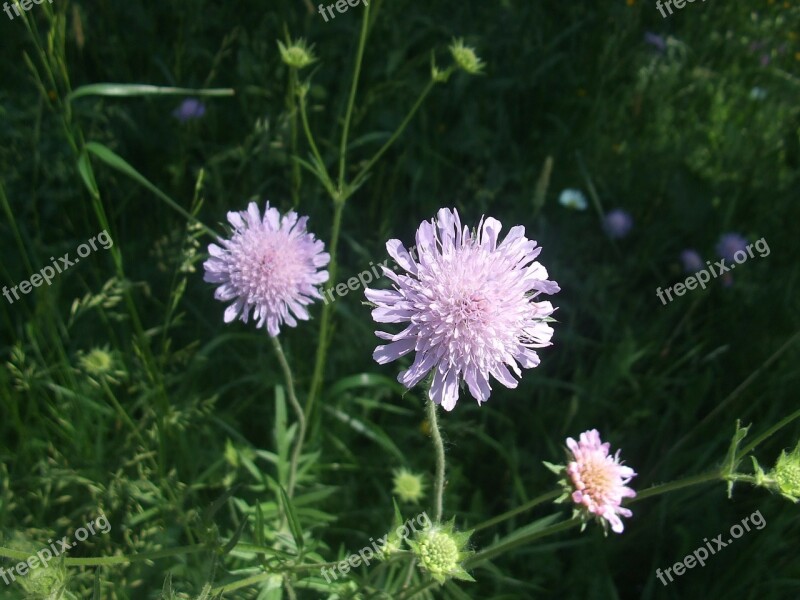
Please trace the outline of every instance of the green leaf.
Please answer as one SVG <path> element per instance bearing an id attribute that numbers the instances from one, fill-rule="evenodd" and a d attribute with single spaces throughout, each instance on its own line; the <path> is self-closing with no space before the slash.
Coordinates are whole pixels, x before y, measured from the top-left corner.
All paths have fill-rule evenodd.
<path id="1" fill-rule="evenodd" d="M 324 409 L 342 422 L 348 425 L 357 432 L 375 442 L 389 452 L 400 461 L 404 462 L 405 458 L 402 452 L 385 432 L 378 427 L 357 419 L 342 411 L 326 405 Z"/>
<path id="2" fill-rule="evenodd" d="M 225 492 L 218 498 L 204 511 L 202 519 L 204 523 L 211 523 L 214 516 L 241 487 L 241 484 L 236 484 Z"/>
<path id="3" fill-rule="evenodd" d="M 245 528 L 248 523 L 248 519 L 243 519 L 233 536 L 231 538 L 221 550 L 221 556 L 225 556 L 230 553 L 237 544 Z"/>
<path id="4" fill-rule="evenodd" d="M 66 101 L 70 102 L 80 97 L 89 96 L 130 97 L 158 95 L 174 95 L 218 97 L 229 97 L 235 94 L 233 88 L 220 88 L 198 89 L 170 87 L 165 87 L 141 84 L 94 83 L 79 87 L 67 96 Z"/>
<path id="5" fill-rule="evenodd" d="M 94 176 L 89 157 L 87 152 L 82 152 L 77 164 L 79 173 L 91 195 L 98 198 L 100 194 Z"/>
<path id="6" fill-rule="evenodd" d="M 153 193 L 188 220 L 196 223 L 207 233 L 216 238 L 221 237 L 188 212 L 175 201 L 153 184 L 125 160 L 102 144 L 94 142 L 88 142 L 85 147 L 86 151 L 94 155 L 103 162 L 112 168 L 126 175 Z"/>
<path id="7" fill-rule="evenodd" d="M 287 517 L 289 527 L 299 552 L 302 551 L 304 545 L 304 541 L 301 527 L 294 507 L 284 488 L 280 485 L 280 497 L 282 507 Z"/>

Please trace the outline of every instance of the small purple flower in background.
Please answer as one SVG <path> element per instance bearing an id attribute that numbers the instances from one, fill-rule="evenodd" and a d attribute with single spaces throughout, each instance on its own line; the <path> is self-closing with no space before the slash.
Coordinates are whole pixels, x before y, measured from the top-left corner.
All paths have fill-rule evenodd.
<path id="1" fill-rule="evenodd" d="M 182 123 L 203 117 L 206 111 L 205 105 L 199 100 L 195 98 L 187 98 L 173 111 L 172 115 Z"/>
<path id="2" fill-rule="evenodd" d="M 760 59 L 760 63 L 762 67 L 767 67 L 771 62 L 771 58 L 769 54 L 765 53 L 761 55 Z"/>
<path id="3" fill-rule="evenodd" d="M 720 278 L 721 284 L 724 288 L 728 288 L 732 286 L 734 282 L 733 277 L 731 273 L 723 273 Z"/>
<path id="4" fill-rule="evenodd" d="M 463 380 L 479 404 L 487 400 L 491 393 L 490 375 L 509 388 L 515 388 L 518 382 L 508 369 L 521 378 L 520 366 L 527 369 L 536 367 L 541 360 L 534 349 L 549 346 L 554 331 L 548 322 L 555 309 L 550 302 L 535 302 L 540 293 L 553 294 L 560 291 L 558 284 L 549 280 L 547 271 L 536 259 L 541 250 L 535 242 L 526 238 L 524 226 L 514 226 L 498 245 L 501 223 L 493 218 L 485 218 L 474 232 L 462 225 L 457 211 L 441 208 L 434 220 L 422 222 L 415 236 L 419 263 L 406 250 L 400 240 L 389 240 L 386 245 L 389 254 L 406 273 L 398 274 L 384 266 L 383 273 L 395 284 L 392 290 L 365 289 L 366 297 L 377 306 L 371 313 L 377 323 L 407 323 L 405 329 L 397 334 L 376 332 L 377 336 L 392 343 L 377 347 L 372 357 L 381 365 L 416 351 L 413 364 L 399 375 L 398 380 L 409 390 L 434 370 L 429 398 L 450 412 L 459 398 L 459 383 Z"/>
<path id="5" fill-rule="evenodd" d="M 747 246 L 747 241 L 744 237 L 737 233 L 727 233 L 722 235 L 715 249 L 719 257 L 724 259 L 730 263 L 734 262 L 734 256 L 737 251 L 742 251 L 746 252 Z"/>
<path id="6" fill-rule="evenodd" d="M 705 264 L 699 253 L 693 249 L 687 249 L 682 252 L 680 256 L 684 271 L 687 273 L 694 273 L 704 268 Z"/>
<path id="7" fill-rule="evenodd" d="M 605 215 L 603 222 L 604 229 L 609 236 L 614 239 L 621 239 L 627 236 L 630 232 L 633 226 L 633 219 L 629 213 L 621 209 L 614 209 Z"/>
<path id="8" fill-rule="evenodd" d="M 667 45 L 665 38 L 663 36 L 655 34 L 651 32 L 646 32 L 644 36 L 644 41 L 648 44 L 656 48 L 661 53 L 665 52 Z"/>
<path id="9" fill-rule="evenodd" d="M 324 243 L 305 230 L 308 217 L 298 218 L 297 212 L 291 211 L 282 217 L 278 210 L 267 204 L 262 218 L 255 202 L 250 202 L 247 211 L 228 212 L 227 217 L 234 229 L 230 239 L 219 239 L 220 246 L 210 243 L 208 250 L 210 257 L 204 264 L 205 272 L 204 281 L 219 284 L 214 297 L 223 302 L 234 301 L 224 312 L 224 322 L 231 322 L 238 316 L 247 324 L 252 309 L 259 329 L 266 324 L 269 335 L 276 338 L 282 323 L 295 327 L 298 319 L 308 321 L 309 315 L 305 306 L 322 297 L 317 289 L 318 285 L 328 280 L 328 271 L 319 269 L 329 264 L 330 256 L 324 251 Z"/>

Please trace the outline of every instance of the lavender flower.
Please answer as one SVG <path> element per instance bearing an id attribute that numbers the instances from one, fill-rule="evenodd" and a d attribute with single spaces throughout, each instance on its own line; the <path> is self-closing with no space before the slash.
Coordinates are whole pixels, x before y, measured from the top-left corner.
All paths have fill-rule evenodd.
<path id="1" fill-rule="evenodd" d="M 747 241 L 744 237 L 737 233 L 727 233 L 722 235 L 716 247 L 716 251 L 719 257 L 723 258 L 729 262 L 734 262 L 734 256 L 737 251 L 746 251 L 747 247 Z"/>
<path id="2" fill-rule="evenodd" d="M 663 36 L 655 34 L 651 32 L 646 32 L 644 36 L 644 41 L 648 44 L 656 48 L 660 53 L 664 53 L 666 51 L 667 45 L 665 38 Z"/>
<path id="3" fill-rule="evenodd" d="M 328 271 L 319 269 L 329 264 L 330 256 L 324 251 L 324 244 L 305 230 L 308 217 L 298 218 L 297 212 L 291 211 L 282 217 L 278 210 L 266 204 L 263 219 L 255 202 L 251 202 L 246 212 L 228 212 L 227 217 L 234 229 L 231 239 L 219 239 L 221 246 L 210 244 L 208 250 L 210 257 L 204 264 L 206 282 L 220 284 L 215 294 L 216 299 L 225 302 L 234 301 L 225 311 L 224 322 L 231 322 L 238 316 L 246 324 L 253 309 L 257 329 L 266 325 L 269 336 L 276 337 L 283 322 L 294 328 L 297 323 L 295 319 L 308 320 L 309 315 L 305 307 L 321 296 L 316 286 L 328 280 Z"/>
<path id="4" fill-rule="evenodd" d="M 699 253 L 693 249 L 687 249 L 682 252 L 680 256 L 683 267 L 685 273 L 694 273 L 704 268 L 705 264 Z"/>
<path id="5" fill-rule="evenodd" d="M 187 98 L 174 110 L 172 114 L 176 118 L 182 123 L 203 117 L 206 111 L 205 105 L 199 100 L 195 98 Z"/>
<path id="6" fill-rule="evenodd" d="M 501 223 L 492 217 L 482 220 L 475 232 L 462 225 L 457 210 L 439 209 L 436 219 L 421 224 L 415 237 L 420 262 L 415 261 L 396 238 L 386 243 L 388 252 L 406 273 L 398 274 L 384 266 L 383 272 L 395 284 L 392 290 L 366 290 L 366 297 L 377 305 L 371 314 L 377 323 L 409 323 L 399 334 L 376 332 L 377 336 L 392 343 L 376 347 L 373 357 L 381 365 L 416 351 L 414 363 L 399 375 L 398 380 L 410 390 L 433 369 L 433 377 L 429 398 L 450 412 L 459 398 L 459 383 L 462 379 L 479 404 L 487 400 L 491 393 L 490 375 L 510 389 L 518 384 L 508 367 L 520 378 L 522 368 L 534 368 L 541 362 L 534 348 L 549 346 L 553 331 L 547 321 L 555 309 L 550 302 L 535 302 L 540 293 L 553 294 L 560 291 L 558 284 L 549 280 L 547 270 L 535 260 L 541 250 L 534 241 L 527 240 L 523 226 L 513 226 L 502 243 L 498 244 Z"/>
<path id="7" fill-rule="evenodd" d="M 605 215 L 603 222 L 604 229 L 609 236 L 614 239 L 621 239 L 627 236 L 630 232 L 633 226 L 633 219 L 629 213 L 621 209 L 615 209 Z"/>

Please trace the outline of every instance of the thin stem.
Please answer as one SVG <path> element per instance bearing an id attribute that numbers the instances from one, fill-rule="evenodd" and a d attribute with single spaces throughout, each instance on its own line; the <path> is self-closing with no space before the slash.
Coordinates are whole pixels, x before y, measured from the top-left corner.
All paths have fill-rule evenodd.
<path id="1" fill-rule="evenodd" d="M 575 517 L 566 521 L 563 521 L 525 535 L 519 536 L 515 534 L 511 534 L 506 540 L 502 540 L 477 553 L 465 561 L 463 565 L 465 569 L 474 567 L 483 562 L 515 548 L 529 543 L 544 537 L 567 530 L 581 523 L 581 517 Z"/>
<path id="2" fill-rule="evenodd" d="M 439 430 L 438 421 L 436 413 L 437 408 L 435 403 L 430 398 L 427 402 L 427 415 L 431 431 L 431 435 L 436 453 L 435 505 L 435 515 L 434 522 L 440 522 L 443 510 L 443 494 L 445 471 L 445 457 L 443 441 Z"/>
<path id="3" fill-rule="evenodd" d="M 280 342 L 277 337 L 270 336 L 271 341 L 284 375 L 290 402 L 296 414 L 298 422 L 298 430 L 296 443 L 293 450 L 290 463 L 290 467 L 287 486 L 287 495 L 291 498 L 293 495 L 296 482 L 297 470 L 300 457 L 305 438 L 306 430 L 306 419 L 302 408 L 298 401 L 295 393 L 294 382 L 291 370 Z"/>
<path id="4" fill-rule="evenodd" d="M 518 507 L 500 515 L 490 519 L 474 527 L 472 531 L 478 531 L 495 525 L 529 510 L 543 503 L 556 499 L 562 492 L 561 490 L 555 490 L 541 495 Z"/>
<path id="5" fill-rule="evenodd" d="M 752 441 L 739 452 L 736 459 L 738 461 L 775 433 L 795 420 L 800 417 L 800 409 L 780 421 Z"/>
<path id="6" fill-rule="evenodd" d="M 195 553 L 210 550 L 206 544 L 196 544 L 188 546 L 147 552 L 130 555 L 118 555 L 109 557 L 63 558 L 64 565 L 68 567 L 80 567 L 121 565 L 141 561 L 146 561 L 173 556 Z M 28 552 L 0 547 L 0 556 L 16 560 L 28 560 L 30 553 Z"/>
<path id="7" fill-rule="evenodd" d="M 343 191 L 345 186 L 344 182 L 346 163 L 347 144 L 354 105 L 363 58 L 369 24 L 369 4 L 365 5 L 362 24 L 354 71 L 342 135 L 340 146 L 338 188 L 340 195 Z"/>
<path id="8" fill-rule="evenodd" d="M 325 303 L 322 310 L 319 339 L 310 389 L 305 409 L 305 419 L 310 419 L 316 399 L 318 395 L 323 381 L 326 358 L 329 342 L 329 330 L 333 303 Z M 344 202 L 335 201 L 330 248 L 330 262 L 328 267 L 329 277 L 329 285 L 334 285 L 336 281 L 338 243 L 344 206 Z"/>
<path id="9" fill-rule="evenodd" d="M 321 181 L 325 187 L 328 188 L 330 184 L 330 178 L 325 168 L 324 162 L 314 139 L 309 123 L 306 107 L 305 95 L 302 91 L 298 94 L 299 98 L 300 114 L 304 132 L 310 147 L 313 155 L 319 164 L 319 167 L 323 170 L 322 174 L 325 178 Z M 330 189 L 328 190 L 332 192 L 334 190 Z"/>
<path id="10" fill-rule="evenodd" d="M 680 489 L 709 482 L 725 479 L 719 470 L 709 472 L 697 475 L 688 478 L 654 486 L 638 493 L 636 497 L 630 500 L 629 503 L 637 502 L 652 497 Z"/>
<path id="11" fill-rule="evenodd" d="M 298 111 L 296 93 L 298 83 L 297 80 L 297 71 L 294 69 L 289 69 L 289 88 L 287 96 L 287 103 L 289 111 L 290 123 L 290 148 L 293 156 L 297 156 L 298 128 L 298 120 L 297 115 Z M 299 193 L 302 181 L 299 162 L 292 160 L 292 186 L 291 190 L 294 208 L 299 207 Z"/>
<path id="12" fill-rule="evenodd" d="M 437 82 L 431 79 L 423 90 L 415 103 L 401 124 L 391 137 L 367 163 L 359 172 L 353 180 L 352 187 L 356 188 L 363 178 L 364 178 L 371 168 L 383 155 L 401 135 L 427 96 L 431 91 Z"/>

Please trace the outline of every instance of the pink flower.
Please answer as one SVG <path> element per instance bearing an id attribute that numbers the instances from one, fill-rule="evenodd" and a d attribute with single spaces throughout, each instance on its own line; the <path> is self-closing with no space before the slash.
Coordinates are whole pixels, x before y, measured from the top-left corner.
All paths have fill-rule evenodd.
<path id="1" fill-rule="evenodd" d="M 234 301 L 225 311 L 224 322 L 231 322 L 238 316 L 246 324 L 252 309 L 259 329 L 265 325 L 270 336 L 277 336 L 282 322 L 294 327 L 298 322 L 294 319 L 309 320 L 309 315 L 305 307 L 321 296 L 316 286 L 328 280 L 328 271 L 319 269 L 329 264 L 330 256 L 324 251 L 324 244 L 305 230 L 308 217 L 298 218 L 297 212 L 291 211 L 281 218 L 279 211 L 266 203 L 263 219 L 255 202 L 251 202 L 246 212 L 228 212 L 227 217 L 234 229 L 231 239 L 219 239 L 221 246 L 210 244 L 208 250 L 210 257 L 204 264 L 206 282 L 220 284 L 214 297 L 222 302 Z"/>
<path id="2" fill-rule="evenodd" d="M 514 226 L 498 246 L 501 223 L 490 217 L 481 221 L 476 232 L 462 226 L 457 210 L 439 209 L 435 219 L 421 223 L 416 235 L 419 262 L 412 258 L 399 240 L 390 240 L 385 247 L 405 273 L 398 274 L 384 267 L 383 272 L 395 284 L 391 290 L 366 290 L 366 297 L 377 306 L 371 314 L 377 323 L 408 323 L 399 334 L 376 332 L 377 336 L 392 343 L 376 347 L 373 357 L 380 364 L 386 364 L 414 351 L 416 355 L 411 367 L 400 373 L 398 380 L 409 389 L 418 383 L 433 369 L 429 398 L 450 412 L 459 398 L 459 384 L 462 379 L 479 404 L 490 397 L 489 375 L 510 389 L 518 384 L 508 367 L 520 378 L 522 368 L 534 368 L 541 362 L 534 348 L 549 346 L 553 331 L 547 322 L 554 309 L 550 302 L 535 302 L 540 293 L 554 294 L 560 287 L 548 278 L 547 270 L 535 260 L 541 249 L 525 237 L 524 226 Z"/>
<path id="3" fill-rule="evenodd" d="M 623 498 L 636 496 L 636 492 L 625 485 L 637 474 L 629 467 L 623 466 L 619 459 L 619 449 L 613 457 L 609 455 L 610 443 L 602 443 L 597 430 L 591 430 L 581 434 L 578 442 L 571 438 L 566 439 L 566 443 L 574 459 L 567 464 L 566 473 L 572 489 L 571 499 L 585 515 L 600 520 L 604 527 L 609 523 L 614 533 L 621 533 L 624 528 L 620 516 L 630 517 L 633 512 L 620 506 Z"/>

